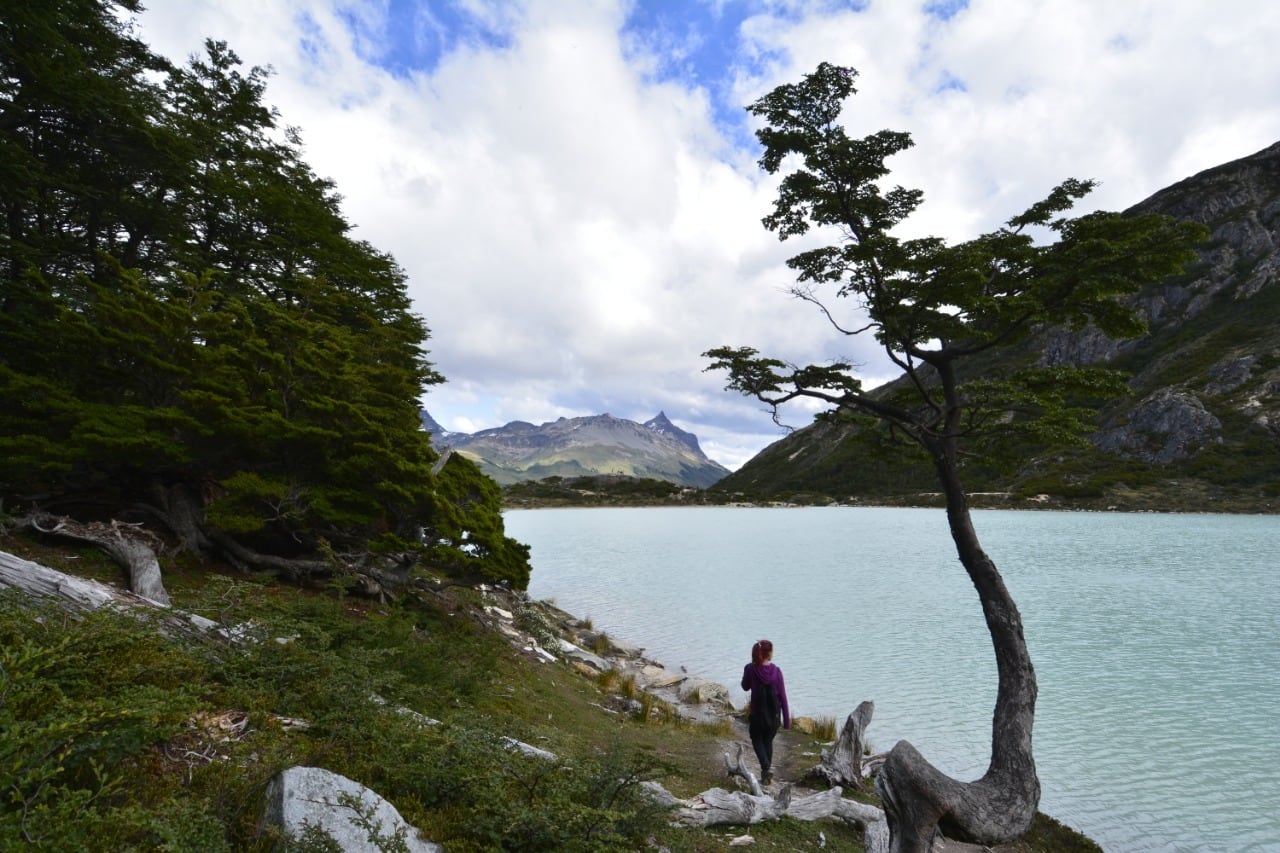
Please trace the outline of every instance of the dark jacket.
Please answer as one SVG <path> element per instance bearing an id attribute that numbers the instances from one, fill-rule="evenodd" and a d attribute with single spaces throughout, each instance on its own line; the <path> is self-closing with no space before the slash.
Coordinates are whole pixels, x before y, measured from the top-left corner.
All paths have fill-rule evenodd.
<path id="1" fill-rule="evenodd" d="M 753 708 L 762 700 L 760 687 L 767 682 L 773 686 L 781 706 L 783 717 L 783 727 L 789 729 L 791 725 L 791 715 L 788 702 L 783 674 L 780 668 L 771 663 L 760 665 L 749 663 L 744 668 L 741 685 L 743 689 L 751 691 L 751 701 Z"/>

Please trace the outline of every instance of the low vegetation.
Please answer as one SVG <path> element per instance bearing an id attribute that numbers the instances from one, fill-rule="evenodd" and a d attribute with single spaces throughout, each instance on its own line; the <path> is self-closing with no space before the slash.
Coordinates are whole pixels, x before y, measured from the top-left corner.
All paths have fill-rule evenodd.
<path id="1" fill-rule="evenodd" d="M 564 477 L 557 476 L 519 482 L 503 487 L 504 505 L 515 507 L 590 506 L 619 505 L 679 504 L 701 494 L 700 490 L 661 480 L 620 475 L 594 475 L 596 476 Z"/>
<path id="2" fill-rule="evenodd" d="M 1052 472 L 1029 468 L 1019 479 L 981 482 L 979 490 L 970 493 L 970 505 L 980 509 L 1157 512 L 1271 513 L 1280 511 L 1280 473 L 1267 463 L 1250 467 L 1247 460 L 1257 458 L 1234 448 L 1214 446 L 1184 465 L 1160 467 L 1113 459 L 1106 463 L 1095 454 L 1082 453 L 1069 460 L 1067 451 L 1056 455 Z M 899 482 L 893 487 L 863 491 L 837 484 L 810 483 L 806 489 L 788 483 L 693 490 L 687 489 L 645 492 L 634 488 L 627 478 L 590 478 L 590 487 L 571 487 L 534 481 L 504 488 L 503 503 L 507 509 L 614 506 L 723 506 L 727 505 L 943 507 L 943 497 L 926 483 Z M 1223 472 L 1240 470 L 1242 480 L 1235 483 L 1222 483 Z"/>
<path id="3" fill-rule="evenodd" d="M 294 765 L 320 766 L 350 777 L 385 796 L 428 837 L 454 851 L 643 849 L 655 842 L 673 851 L 720 851 L 742 833 L 776 849 L 862 850 L 860 832 L 834 821 L 811 823 L 787 820 L 756 826 L 692 830 L 668 826 L 668 815 L 640 794 L 639 782 L 655 779 L 681 798 L 724 784 L 722 755 L 731 727 L 688 722 L 623 678 L 585 677 L 567 665 L 539 663 L 485 624 L 483 592 L 464 587 L 385 605 L 351 597 L 340 587 L 308 589 L 191 564 L 170 570 L 166 580 L 176 606 L 241 630 L 238 644 L 175 638 L 134 614 L 99 612 L 79 618 L 6 591 L 0 597 L 0 775 L 8 781 L 0 799 L 0 849 L 205 851 L 272 850 L 281 840 L 260 826 L 265 785 L 277 772 Z M 56 549 L 33 537 L 0 537 L 0 548 L 64 571 L 118 582 L 113 567 L 91 550 Z M 818 734 L 790 733 L 797 774 L 816 761 L 822 738 L 835 728 L 832 719 Z M 550 751 L 561 758 L 556 764 L 524 757 L 505 746 L 508 736 Z M 1051 844 L 1008 849 L 1057 850 L 1076 834 L 1058 827 Z M 638 710 L 606 711 L 611 695 L 631 698 Z M 315 839 L 289 849 L 327 849 Z"/>

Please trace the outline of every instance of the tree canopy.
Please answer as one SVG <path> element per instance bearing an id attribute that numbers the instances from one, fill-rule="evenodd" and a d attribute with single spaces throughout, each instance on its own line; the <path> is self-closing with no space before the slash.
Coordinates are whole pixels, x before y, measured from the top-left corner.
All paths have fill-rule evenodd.
<path id="1" fill-rule="evenodd" d="M 352 235 L 333 183 L 316 175 L 304 160 L 301 136 L 264 103 L 267 71 L 247 69 L 227 44 L 213 41 L 184 67 L 172 66 L 133 36 L 129 15 L 140 10 L 136 0 L 55 0 L 39 4 L 0 0 L 0 392 L 0 506 L 10 514 L 36 510 L 155 523 L 182 547 L 222 557 L 246 568 L 270 568 L 298 574 L 355 572 L 371 579 L 407 578 L 417 564 L 432 571 L 528 583 L 527 549 L 503 535 L 498 490 L 461 456 L 442 460 L 421 428 L 419 396 L 442 379 L 427 357 L 428 328 L 409 303 L 405 274 L 392 257 Z"/>
<path id="2" fill-rule="evenodd" d="M 783 241 L 819 229 L 836 237 L 833 243 L 801 252 L 787 262 L 798 275 L 792 294 L 822 310 L 839 336 L 872 335 L 889 359 L 903 371 L 903 380 L 874 394 L 864 390 L 855 365 L 842 361 L 796 367 L 747 347 L 721 347 L 708 352 L 712 369 L 728 370 L 730 387 L 777 405 L 805 396 L 873 417 L 885 428 L 933 453 L 950 440 L 964 439 L 968 451 L 995 453 L 1013 437 L 1068 442 L 1084 432 L 1096 410 L 1080 401 L 1124 391 L 1124 375 L 1099 368 L 1041 365 L 1003 358 L 1032 332 L 1052 323 L 1078 329 L 1090 324 L 1111 337 L 1132 337 L 1144 331 L 1141 322 L 1120 298 L 1180 270 L 1193 257 L 1192 246 L 1205 234 L 1200 226 L 1157 216 L 1096 212 L 1073 218 L 1065 214 L 1096 186 L 1092 181 L 1069 179 L 994 232 L 952 245 L 936 237 L 904 239 L 893 233 L 924 201 L 920 190 L 881 186 L 890 171 L 885 160 L 913 145 L 908 134 L 885 130 L 856 140 L 839 121 L 844 102 L 854 93 L 855 70 L 825 63 L 799 83 L 780 86 L 747 109 L 767 124 L 756 133 L 764 148 L 759 166 L 771 174 L 785 171 L 772 212 L 762 222 Z M 848 301 L 837 308 L 830 296 Z"/>
<path id="3" fill-rule="evenodd" d="M 1040 790 L 1030 743 L 1037 687 L 1017 607 L 974 531 L 962 475 L 965 455 L 987 459 L 1020 451 L 1028 440 L 1042 445 L 1078 440 L 1095 413 L 1089 402 L 1125 390 L 1122 374 L 1094 368 L 1043 364 L 1014 355 L 1016 346 L 1045 325 L 1093 326 L 1112 337 L 1137 335 L 1143 325 L 1120 298 L 1182 269 L 1205 234 L 1203 227 L 1160 217 L 1097 212 L 1069 218 L 1069 210 L 1095 187 L 1092 181 L 1068 179 L 994 232 L 951 245 L 936 237 L 904 239 L 894 232 L 924 201 L 920 190 L 884 186 L 888 158 L 913 144 L 908 134 L 884 130 L 858 139 L 849 135 L 840 116 L 854 89 L 855 70 L 824 63 L 798 83 L 779 86 L 747 108 L 760 122 L 761 168 L 769 174 L 783 173 L 775 204 L 762 223 L 783 241 L 815 231 L 833 242 L 800 252 L 787 262 L 798 276 L 792 294 L 823 311 L 838 338 L 870 334 L 903 376 L 885 388 L 865 390 L 855 365 L 839 359 L 824 364 L 794 365 L 747 347 L 722 346 L 707 352 L 711 370 L 727 371 L 729 387 L 777 408 L 800 397 L 821 400 L 837 412 L 863 418 L 878 434 L 917 446 L 930 458 L 946 500 L 948 523 L 962 564 L 977 591 L 995 651 L 999 679 L 989 771 L 975 783 L 958 783 L 936 770 L 905 740 L 893 748 L 877 781 L 890 824 L 892 851 L 926 851 L 941 824 L 950 835 L 985 844 L 1006 842 L 1024 833 L 1036 811 Z"/>

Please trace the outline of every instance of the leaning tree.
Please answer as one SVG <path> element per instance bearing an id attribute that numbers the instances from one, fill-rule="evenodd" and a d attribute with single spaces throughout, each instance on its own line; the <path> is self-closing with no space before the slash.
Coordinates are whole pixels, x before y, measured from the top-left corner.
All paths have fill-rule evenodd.
<path id="1" fill-rule="evenodd" d="M 1067 179 L 1044 199 L 993 232 L 951 246 L 939 238 L 903 239 L 893 232 L 923 201 L 919 190 L 883 186 L 887 158 L 913 145 L 908 134 L 888 130 L 853 139 L 839 120 L 843 104 L 854 91 L 854 69 L 824 63 L 798 83 L 781 85 L 747 108 L 764 124 L 756 133 L 764 152 L 758 164 L 769 174 L 783 173 L 773 210 L 762 222 L 782 240 L 811 233 L 832 235 L 832 242 L 799 253 L 787 262 L 798 274 L 792 294 L 822 310 L 838 337 L 870 334 L 903 375 L 885 388 L 864 389 L 855 365 L 843 360 L 811 365 L 793 365 L 746 347 L 719 347 L 706 353 L 712 369 L 728 371 L 728 387 L 777 408 L 797 398 L 818 399 L 834 408 L 834 416 L 863 421 L 861 434 L 916 448 L 931 461 L 945 497 L 948 524 L 962 565 L 976 589 L 993 644 L 998 675 L 990 764 L 981 779 L 965 783 L 942 774 L 905 740 L 894 745 L 876 781 L 891 831 L 891 851 L 927 851 L 939 829 L 954 837 L 985 844 L 1004 843 L 1025 833 L 1037 810 L 1040 788 L 1031 747 L 1037 685 L 1018 608 L 974 529 L 963 479 L 967 463 L 1082 438 L 1100 400 L 1124 391 L 1124 376 L 1110 370 L 1038 363 L 1023 345 L 1034 330 L 1055 325 L 1076 329 L 1090 325 L 1112 337 L 1140 335 L 1143 326 L 1121 297 L 1180 270 L 1203 235 L 1201 227 L 1160 217 L 1097 212 L 1070 218 L 1066 214 L 1095 184 Z"/>

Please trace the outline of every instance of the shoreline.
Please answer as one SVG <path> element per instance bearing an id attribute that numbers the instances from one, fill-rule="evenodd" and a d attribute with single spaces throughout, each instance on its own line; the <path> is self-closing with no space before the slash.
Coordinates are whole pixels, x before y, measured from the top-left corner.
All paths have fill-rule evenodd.
<path id="1" fill-rule="evenodd" d="M 745 754 L 752 755 L 742 711 L 733 705 L 726 686 L 683 670 L 676 672 L 644 654 L 646 649 L 595 630 L 586 622 L 548 600 L 527 599 L 526 603 L 545 616 L 559 641 L 560 656 L 584 677 L 599 678 L 609 668 L 625 677 L 634 675 L 636 688 L 668 704 L 678 716 L 690 723 L 712 725 L 722 723 L 730 727 L 722 744 L 726 763 L 731 745 L 745 745 Z M 775 766 L 782 776 L 777 785 L 795 790 L 797 797 L 818 792 L 805 782 L 820 765 L 822 752 L 836 741 L 816 741 L 817 752 L 800 748 L 793 742 L 798 738 L 816 738 L 821 720 L 806 716 L 793 716 L 791 731 L 780 731 L 775 746 Z M 532 634 L 523 635 L 517 625 L 516 603 L 510 611 L 489 604 L 484 611 L 503 620 L 498 629 L 513 640 L 522 640 L 520 650 L 545 664 L 559 661 L 555 653 L 542 648 Z M 1101 852 L 1101 848 L 1090 837 L 1037 809 L 1039 831 L 1070 833 L 1075 850 Z M 1026 853 L 1021 839 L 1010 844 L 987 847 L 946 839 L 937 851 L 944 853 Z M 643 710 L 643 703 L 631 697 L 620 707 L 599 706 L 606 713 L 635 713 Z M 864 784 L 870 784 L 878 758 L 882 762 L 884 753 L 867 759 Z M 609 647 L 598 654 L 584 647 L 604 639 Z M 493 590 L 481 588 L 482 596 L 493 596 Z M 1034 825 L 1024 838 L 1037 832 Z M 833 720 L 838 734 L 840 720 Z"/>
<path id="2" fill-rule="evenodd" d="M 770 502 L 690 503 L 684 502 L 617 503 L 526 502 L 522 504 L 504 503 L 500 511 L 505 512 L 581 509 L 760 509 L 858 509 L 935 510 L 945 512 L 945 506 L 940 504 L 856 503 L 837 502 L 823 503 Z M 1251 510 L 1171 509 L 1072 506 L 1048 506 L 1041 504 L 1030 506 L 980 504 L 970 506 L 970 512 L 996 511 L 1084 513 L 1109 514 L 1152 515 L 1261 516 L 1280 515 L 1280 507 Z"/>
<path id="3" fill-rule="evenodd" d="M 544 616 L 557 642 L 556 649 L 544 649 L 532 632 L 521 649 L 549 662 L 563 658 L 576 670 L 587 677 L 599 677 L 612 670 L 623 680 L 631 679 L 635 689 L 649 694 L 671 706 L 682 718 L 694 722 L 711 724 L 742 713 L 734 703 L 727 686 L 681 668 L 677 671 L 669 668 L 659 660 L 645 656 L 645 648 L 593 628 L 588 620 L 575 616 L 549 600 L 528 599 L 528 603 Z M 521 620 L 517 612 L 487 606 L 485 610 L 504 619 L 499 629 L 513 639 L 524 639 L 517 624 Z"/>

